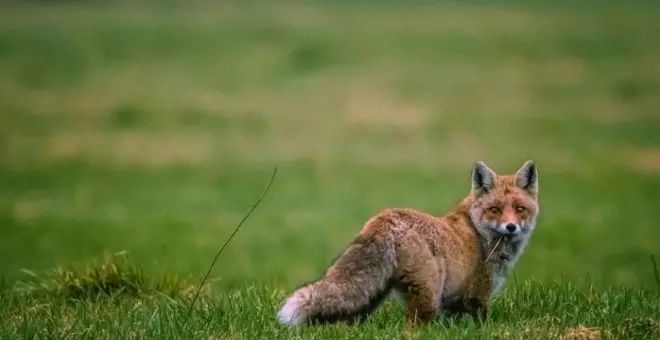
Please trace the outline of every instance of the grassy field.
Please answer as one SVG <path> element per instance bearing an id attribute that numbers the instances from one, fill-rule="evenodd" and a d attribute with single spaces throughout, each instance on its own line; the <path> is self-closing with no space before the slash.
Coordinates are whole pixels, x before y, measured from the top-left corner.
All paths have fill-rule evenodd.
<path id="1" fill-rule="evenodd" d="M 660 258 L 660 228 L 657 217 L 660 187 L 660 7 L 650 5 L 504 6 L 287 3 L 279 6 L 233 3 L 180 9 L 130 5 L 91 5 L 6 6 L 0 12 L 0 337 L 149 338 L 394 338 L 402 335 L 402 307 L 391 301 L 360 328 L 339 326 L 286 330 L 275 323 L 275 311 L 283 297 L 300 283 L 316 278 L 372 214 L 388 206 L 407 206 L 440 214 L 468 192 L 472 162 L 482 160 L 501 173 L 514 171 L 527 159 L 535 159 L 540 171 L 541 211 L 539 226 L 486 327 L 438 322 L 405 336 L 425 338 L 553 338 L 580 324 L 623 339 L 660 336 L 660 285 L 654 278 L 651 254 Z M 259 194 L 276 163 L 280 172 L 268 196 L 227 248 L 212 272 L 212 281 L 184 329 L 180 329 L 192 292 L 214 255 Z M 83 283 L 108 278 L 109 297 L 96 294 L 97 287 Z M 118 265 L 100 266 L 106 254 L 118 252 Z M 51 271 L 56 267 L 76 268 L 70 275 Z M 76 297 L 68 288 L 82 286 Z"/>

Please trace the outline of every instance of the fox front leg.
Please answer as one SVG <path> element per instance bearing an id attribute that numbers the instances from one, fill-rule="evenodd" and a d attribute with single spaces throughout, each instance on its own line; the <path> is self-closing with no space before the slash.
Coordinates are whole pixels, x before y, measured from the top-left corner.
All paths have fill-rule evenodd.
<path id="1" fill-rule="evenodd" d="M 455 321 L 467 315 L 473 318 L 476 323 L 483 323 L 487 318 L 489 314 L 489 307 L 477 298 L 471 298 L 462 300 L 449 304 L 443 305 L 442 310 L 442 316 L 450 320 Z"/>
<path id="2" fill-rule="evenodd" d="M 490 314 L 490 307 L 488 302 L 485 302 L 478 298 L 472 297 L 464 301 L 465 308 L 467 312 L 473 319 L 477 324 L 482 325 L 488 318 Z"/>

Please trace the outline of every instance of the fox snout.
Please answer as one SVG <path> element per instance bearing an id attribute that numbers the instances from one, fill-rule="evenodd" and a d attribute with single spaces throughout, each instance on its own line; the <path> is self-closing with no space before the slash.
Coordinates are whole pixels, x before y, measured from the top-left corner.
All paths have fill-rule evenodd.
<path id="1" fill-rule="evenodd" d="M 506 222 L 498 225 L 496 229 L 500 234 L 509 235 L 515 235 L 520 234 L 522 230 L 521 226 L 518 223 Z"/>

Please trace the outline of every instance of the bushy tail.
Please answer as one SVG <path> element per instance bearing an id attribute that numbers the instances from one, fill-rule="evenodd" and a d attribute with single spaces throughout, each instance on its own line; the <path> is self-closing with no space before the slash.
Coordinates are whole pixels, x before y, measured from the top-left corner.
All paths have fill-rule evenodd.
<path id="1" fill-rule="evenodd" d="M 330 323 L 340 321 L 354 322 L 363 320 L 378 306 L 391 290 L 392 280 L 394 274 L 396 257 L 392 245 L 377 237 L 359 236 L 337 259 L 320 280 L 303 286 L 292 293 L 283 303 L 278 313 L 279 323 L 290 326 L 297 326 L 305 322 L 320 323 Z"/>

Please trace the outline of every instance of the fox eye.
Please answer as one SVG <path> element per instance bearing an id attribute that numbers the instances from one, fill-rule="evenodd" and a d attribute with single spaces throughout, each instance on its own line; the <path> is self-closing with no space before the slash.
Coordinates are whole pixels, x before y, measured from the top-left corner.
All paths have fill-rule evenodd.
<path id="1" fill-rule="evenodd" d="M 498 207 L 490 207 L 489 209 L 488 207 L 488 211 L 492 214 L 499 214 L 500 210 Z"/>
<path id="2" fill-rule="evenodd" d="M 516 206 L 515 209 L 516 212 L 521 213 L 526 210 L 525 209 L 523 206 Z"/>

